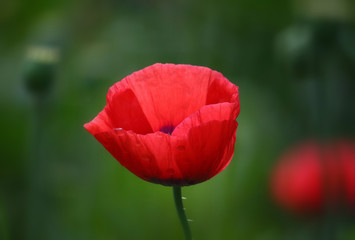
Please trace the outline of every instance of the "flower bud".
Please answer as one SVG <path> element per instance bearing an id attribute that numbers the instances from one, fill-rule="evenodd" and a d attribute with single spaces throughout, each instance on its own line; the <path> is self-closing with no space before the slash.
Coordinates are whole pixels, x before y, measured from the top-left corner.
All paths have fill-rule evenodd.
<path id="1" fill-rule="evenodd" d="M 55 66 L 58 61 L 58 49 L 53 47 L 43 46 L 31 46 L 28 50 L 24 70 L 24 78 L 26 89 L 31 93 L 35 95 L 41 95 L 48 91 L 53 82 Z"/>

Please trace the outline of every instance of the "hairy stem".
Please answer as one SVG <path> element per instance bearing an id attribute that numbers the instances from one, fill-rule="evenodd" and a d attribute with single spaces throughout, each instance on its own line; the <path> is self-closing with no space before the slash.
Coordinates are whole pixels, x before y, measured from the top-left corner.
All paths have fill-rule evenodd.
<path id="1" fill-rule="evenodd" d="M 183 228 L 185 239 L 186 240 L 190 240 L 192 239 L 191 232 L 188 221 L 186 217 L 185 211 L 183 207 L 181 192 L 181 187 L 179 186 L 173 186 L 173 192 L 175 203 L 176 208 L 178 213 L 181 224 Z"/>

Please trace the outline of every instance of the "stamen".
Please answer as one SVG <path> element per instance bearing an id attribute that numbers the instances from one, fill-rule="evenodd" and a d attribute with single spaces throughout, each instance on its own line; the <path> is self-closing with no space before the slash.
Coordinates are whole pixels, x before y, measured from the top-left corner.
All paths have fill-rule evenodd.
<path id="1" fill-rule="evenodd" d="M 171 135 L 175 128 L 174 126 L 170 125 L 165 125 L 167 126 L 163 126 L 159 131 L 160 131 L 167 134 Z"/>

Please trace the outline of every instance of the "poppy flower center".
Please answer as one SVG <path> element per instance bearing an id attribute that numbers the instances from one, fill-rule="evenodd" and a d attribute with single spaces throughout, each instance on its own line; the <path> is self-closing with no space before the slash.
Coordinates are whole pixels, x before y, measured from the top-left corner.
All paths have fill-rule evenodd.
<path id="1" fill-rule="evenodd" d="M 165 125 L 167 126 L 164 126 L 158 131 L 171 135 L 175 128 L 174 126 L 170 125 Z"/>

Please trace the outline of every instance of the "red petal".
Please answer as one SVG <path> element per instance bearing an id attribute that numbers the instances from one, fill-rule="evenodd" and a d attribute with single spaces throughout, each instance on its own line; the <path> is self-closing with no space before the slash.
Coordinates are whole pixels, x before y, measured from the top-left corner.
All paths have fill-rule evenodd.
<path id="1" fill-rule="evenodd" d="M 235 103 L 237 104 L 238 112 L 239 115 L 239 95 L 238 86 L 236 86 L 226 79 L 221 73 L 214 71 L 212 71 L 211 76 L 211 82 L 208 89 L 208 92 L 206 100 L 206 105 L 219 103 L 226 102 Z"/>
<path id="2" fill-rule="evenodd" d="M 101 132 L 105 132 L 110 130 L 113 128 L 112 125 L 110 118 L 107 116 L 106 107 L 105 108 L 105 109 L 100 112 L 91 122 L 84 124 L 85 129 L 91 133 L 93 135 L 97 134 Z"/>
<path id="3" fill-rule="evenodd" d="M 121 128 L 125 130 L 131 130 L 137 133 L 142 134 L 146 134 L 152 132 L 151 128 L 138 102 L 136 97 L 133 93 L 132 90 L 119 87 L 119 84 L 115 84 L 114 87 L 110 88 L 107 99 L 107 105 L 103 111 L 93 120 L 89 123 L 84 125 L 87 130 L 94 135 L 100 132 L 105 132 L 111 130 L 115 128 Z"/>
<path id="4" fill-rule="evenodd" d="M 343 180 L 345 184 L 344 188 L 346 196 L 345 197 L 349 204 L 355 209 L 355 144 L 351 142 L 343 141 L 338 143 L 338 153 L 340 156 L 341 161 L 340 162 L 343 173 Z"/>
<path id="5" fill-rule="evenodd" d="M 113 127 L 116 128 L 121 128 L 125 130 L 131 130 L 136 133 L 143 134 L 151 133 L 152 131 L 150 124 L 149 124 L 145 115 L 136 97 L 131 89 L 120 89 L 116 87 L 111 89 L 108 95 L 107 110 L 108 114 L 111 119 Z"/>
<path id="6" fill-rule="evenodd" d="M 133 90 L 154 132 L 159 131 L 162 126 L 175 126 L 188 116 L 195 112 L 206 104 L 207 90 L 210 80 L 211 70 L 207 68 L 187 65 L 161 64 L 155 64 L 140 71 L 134 73 L 122 80 L 122 84 Z"/>
<path id="7" fill-rule="evenodd" d="M 228 120 L 224 121 L 213 121 L 191 129 L 189 135 L 174 137 L 160 132 L 144 135 L 136 134 L 131 131 L 115 130 L 100 133 L 94 136 L 123 166 L 136 175 L 144 180 L 165 185 L 190 185 L 202 182 L 212 177 L 221 171 L 227 166 L 231 159 L 234 151 L 235 136 L 237 124 L 234 120 Z"/>
<path id="8" fill-rule="evenodd" d="M 173 149 L 175 145 L 172 141 L 173 139 L 168 135 L 160 132 L 144 135 L 136 134 L 131 131 L 117 130 L 112 130 L 112 131 L 100 133 L 95 136 L 98 141 L 126 168 L 134 174 L 143 179 L 148 181 L 164 183 L 164 179 L 169 181 L 182 179 L 181 174 L 174 161 L 173 156 Z"/>
<path id="9" fill-rule="evenodd" d="M 288 209 L 297 213 L 317 212 L 321 209 L 324 195 L 323 182 L 322 165 L 319 159 L 319 148 L 316 143 L 312 142 L 307 143 L 296 147 L 285 153 L 281 158 L 281 160 L 275 168 L 272 181 L 272 185 L 273 191 L 276 201 Z"/>
<path id="10" fill-rule="evenodd" d="M 175 129 L 172 134 L 172 136 L 185 135 L 189 132 L 191 128 L 195 127 L 208 122 L 218 120 L 216 121 L 231 120 L 235 120 L 239 111 L 239 107 L 235 104 L 231 103 L 223 103 L 219 104 L 208 105 L 203 107 L 195 113 L 181 122 Z"/>
<path id="11" fill-rule="evenodd" d="M 234 152 L 234 146 L 236 139 L 237 122 L 234 120 L 226 120 L 222 121 L 214 121 L 208 122 L 196 127 L 191 128 L 189 132 L 187 142 L 181 142 L 177 149 L 176 162 L 184 178 L 190 183 L 197 183 L 202 182 L 214 176 L 224 169 L 229 164 Z"/>

